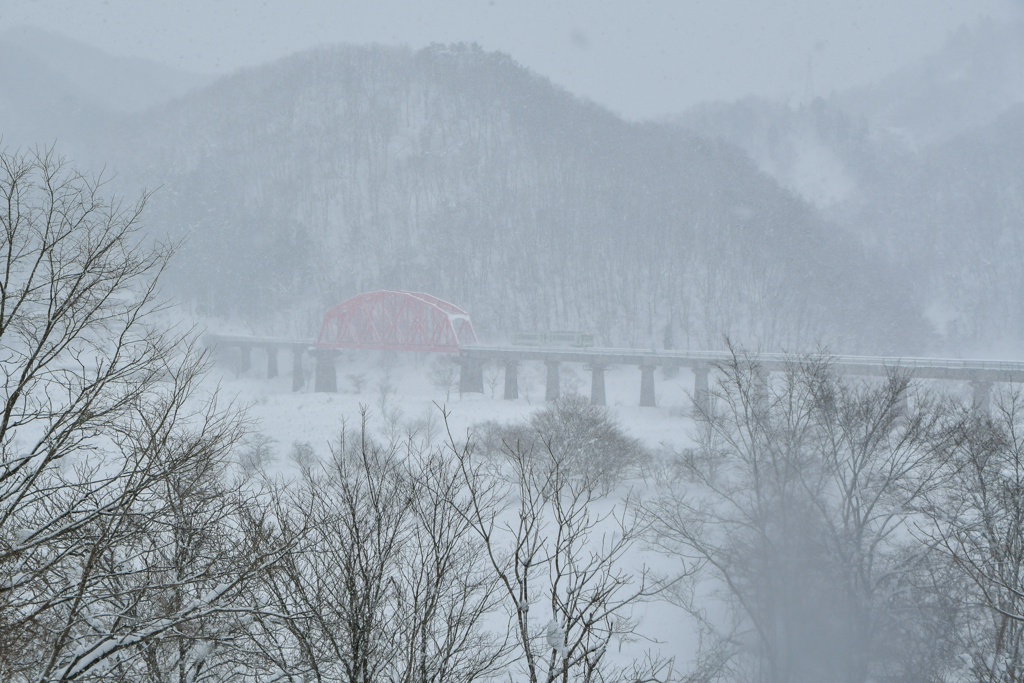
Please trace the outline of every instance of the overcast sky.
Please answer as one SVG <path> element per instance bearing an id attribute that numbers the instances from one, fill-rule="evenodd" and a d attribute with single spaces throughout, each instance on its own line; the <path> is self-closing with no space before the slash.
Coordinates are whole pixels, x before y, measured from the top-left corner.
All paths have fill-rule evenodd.
<path id="1" fill-rule="evenodd" d="M 334 0 L 0 0 L 0 31 L 28 25 L 59 32 L 118 55 L 140 56 L 192 71 L 218 73 L 271 60 L 317 45 L 342 42 L 425 45 L 435 42 L 478 41 L 485 49 L 507 51 L 515 60 L 573 92 L 592 99 L 629 118 L 658 117 L 706 100 L 731 100 L 751 94 L 802 100 L 810 83 L 816 96 L 870 82 L 937 49 L 951 32 L 963 25 L 972 26 L 985 16 L 1006 20 L 1019 15 L 1019 0 Z"/>

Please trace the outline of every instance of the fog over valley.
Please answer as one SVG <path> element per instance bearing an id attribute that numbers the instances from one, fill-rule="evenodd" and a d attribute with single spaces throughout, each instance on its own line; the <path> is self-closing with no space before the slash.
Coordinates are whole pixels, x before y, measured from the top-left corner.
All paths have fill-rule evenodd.
<path id="1" fill-rule="evenodd" d="M 153 3 L 9 0 L 0 18 L 0 681 L 536 683 L 1014 682 L 1024 677 L 1024 172 L 1024 5 L 1015 1 L 720 2 L 447 1 Z"/>

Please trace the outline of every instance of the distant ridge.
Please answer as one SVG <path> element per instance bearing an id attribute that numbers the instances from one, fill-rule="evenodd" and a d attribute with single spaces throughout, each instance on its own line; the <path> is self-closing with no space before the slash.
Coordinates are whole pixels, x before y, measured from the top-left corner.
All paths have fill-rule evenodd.
<path id="1" fill-rule="evenodd" d="M 62 35 L 28 27 L 16 27 L 0 33 L 0 132 L 6 147 L 27 147 L 59 141 L 61 147 L 82 162 L 101 165 L 106 161 L 103 149 L 109 131 L 123 116 L 167 101 L 210 83 L 214 78 L 181 71 L 143 59 L 114 57 Z"/>
<path id="2" fill-rule="evenodd" d="M 146 217 L 153 233 L 189 238 L 165 282 L 196 314 L 235 317 L 259 333 L 306 336 L 315 330 L 326 307 L 365 290 L 394 289 L 430 292 L 469 310 L 482 341 L 505 339 L 518 330 L 578 329 L 594 333 L 601 345 L 646 348 L 715 349 L 727 336 L 754 349 L 796 351 L 826 344 L 837 353 L 920 354 L 931 342 L 929 329 L 901 277 L 767 176 L 737 147 L 682 132 L 671 124 L 629 124 L 595 104 L 578 99 L 502 55 L 469 44 L 424 49 L 342 46 L 315 50 L 235 73 L 141 112 L 123 114 L 71 141 L 110 164 L 125 191 L 159 186 Z"/>
<path id="3" fill-rule="evenodd" d="M 214 80 L 214 76 L 202 75 L 170 67 L 142 58 L 116 57 L 62 35 L 32 27 L 15 27 L 0 33 L 0 47 L 6 55 L 11 56 L 4 71 L 9 72 L 33 63 L 33 68 L 43 67 L 52 79 L 60 79 L 82 99 L 97 107 L 118 112 L 135 112 L 183 95 L 191 90 L 205 86 Z"/>

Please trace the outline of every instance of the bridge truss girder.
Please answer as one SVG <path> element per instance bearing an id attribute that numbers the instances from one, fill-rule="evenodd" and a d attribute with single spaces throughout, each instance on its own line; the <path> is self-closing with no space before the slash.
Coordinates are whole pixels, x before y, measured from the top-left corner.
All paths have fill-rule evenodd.
<path id="1" fill-rule="evenodd" d="M 453 353 L 459 353 L 463 344 L 477 344 L 477 338 L 468 314 L 454 305 L 427 294 L 402 291 L 378 291 L 357 295 L 335 306 L 326 313 L 315 346 L 320 349 L 364 349 Z"/>

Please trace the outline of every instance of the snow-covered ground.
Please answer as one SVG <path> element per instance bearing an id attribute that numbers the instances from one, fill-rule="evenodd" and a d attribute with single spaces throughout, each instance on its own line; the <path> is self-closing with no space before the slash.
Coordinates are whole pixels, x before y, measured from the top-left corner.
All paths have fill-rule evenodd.
<path id="1" fill-rule="evenodd" d="M 457 378 L 449 395 L 430 380 L 430 364 L 437 356 L 356 351 L 343 352 L 336 365 L 338 393 L 313 393 L 311 380 L 301 392 L 291 392 L 290 357 L 284 352 L 278 360 L 283 375 L 267 381 L 265 355 L 259 349 L 252 352 L 252 368 L 238 376 L 224 359 L 215 365 L 209 379 L 220 382 L 222 395 L 248 406 L 255 429 L 274 439 L 282 451 L 295 442 L 309 442 L 319 453 L 327 453 L 327 444 L 335 437 L 344 417 L 350 426 L 357 423 L 361 405 L 370 409 L 372 430 L 383 439 L 390 435 L 386 417 L 393 419 L 397 408 L 397 426 L 401 431 L 440 418 L 440 406 L 450 413 L 449 424 L 454 435 L 463 436 L 473 425 L 490 420 L 507 422 L 524 419 L 544 405 L 545 377 L 542 363 L 524 363 L 519 370 L 519 400 L 502 400 L 504 376 L 500 368 L 485 368 L 484 394 L 458 394 Z M 657 408 L 639 408 L 640 370 L 631 366 L 612 366 L 606 373 L 606 397 L 608 406 L 629 434 L 641 439 L 652 448 L 687 446 L 692 423 L 688 417 L 694 376 L 685 369 L 672 379 L 656 374 Z M 590 395 L 590 376 L 581 365 L 563 364 L 561 391 Z M 357 392 L 355 384 L 361 376 L 363 385 Z M 490 386 L 487 377 L 497 377 Z"/>
<path id="2" fill-rule="evenodd" d="M 327 455 L 345 419 L 349 429 L 358 428 L 361 406 L 369 408 L 371 433 L 382 441 L 414 431 L 421 440 L 428 434 L 435 445 L 446 440 L 440 407 L 449 412 L 448 425 L 455 439 L 462 442 L 475 425 L 487 421 L 511 422 L 525 419 L 544 406 L 545 368 L 541 363 L 524 363 L 519 370 L 519 400 L 502 400 L 504 375 L 499 367 L 484 368 L 484 394 L 458 394 L 457 376 L 449 395 L 431 379 L 430 367 L 437 357 L 418 354 L 382 354 L 378 352 L 344 352 L 336 362 L 338 393 L 313 393 L 311 379 L 302 392 L 291 392 L 291 357 L 282 352 L 278 363 L 284 376 L 266 380 L 266 356 L 259 350 L 252 352 L 252 368 L 237 376 L 228 357 L 220 358 L 209 375 L 210 385 L 218 383 L 221 396 L 247 407 L 254 429 L 273 440 L 274 459 L 267 467 L 268 475 L 294 476 L 294 465 L 288 456 L 295 443 L 310 444 L 319 456 Z M 605 378 L 608 407 L 627 433 L 642 440 L 654 453 L 664 453 L 666 447 L 676 450 L 688 446 L 693 423 L 689 417 L 694 376 L 685 369 L 672 379 L 656 373 L 657 408 L 639 408 L 640 370 L 633 366 L 609 367 Z M 677 671 L 691 659 L 697 646 L 692 620 L 681 610 L 661 600 L 635 606 L 633 613 L 639 634 L 652 640 L 623 644 L 615 659 L 641 657 L 646 649 L 666 657 L 676 656 Z M 679 559 L 663 557 L 638 547 L 627 559 L 633 572 L 645 565 L 662 575 L 679 570 Z M 562 364 L 561 391 L 590 395 L 590 376 L 581 365 Z M 649 492 L 650 483 L 639 480 L 625 483 L 621 492 L 631 489 Z M 604 509 L 619 503 L 617 493 L 600 502 Z"/>

